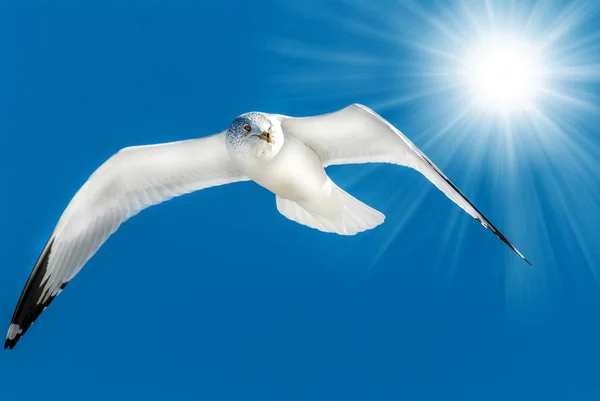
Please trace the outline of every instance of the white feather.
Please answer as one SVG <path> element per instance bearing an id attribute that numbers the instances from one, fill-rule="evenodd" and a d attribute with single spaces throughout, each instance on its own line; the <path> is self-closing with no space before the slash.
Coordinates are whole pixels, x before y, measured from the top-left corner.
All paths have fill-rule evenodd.
<path id="1" fill-rule="evenodd" d="M 225 133 L 198 139 L 155 145 L 125 148 L 114 155 L 98 168 L 72 199 L 59 221 L 54 232 L 54 241 L 45 279 L 46 283 L 39 303 L 59 293 L 61 285 L 71 280 L 121 224 L 147 207 L 166 201 L 174 197 L 205 188 L 249 179 L 230 158 L 225 147 Z"/>
<path id="2" fill-rule="evenodd" d="M 354 104 L 333 113 L 312 117 L 296 118 L 280 115 L 274 116 L 279 120 L 284 133 L 295 137 L 316 152 L 324 166 L 334 165 L 378 162 L 389 163 L 413 168 L 422 174 L 457 205 L 497 236 L 522 258 L 529 263 L 525 258 L 459 190 L 429 158 L 400 131 L 372 110 L 362 105 Z"/>

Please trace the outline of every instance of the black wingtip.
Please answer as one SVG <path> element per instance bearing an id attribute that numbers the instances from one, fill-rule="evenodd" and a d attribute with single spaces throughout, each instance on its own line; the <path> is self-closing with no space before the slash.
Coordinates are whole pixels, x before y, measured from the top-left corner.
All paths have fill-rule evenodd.
<path id="1" fill-rule="evenodd" d="M 528 265 L 528 266 L 533 268 L 533 266 L 531 262 L 526 258 L 523 255 L 519 254 L 519 255 L 523 261 L 525 261 Z"/>
<path id="2" fill-rule="evenodd" d="M 469 201 L 466 197 L 450 180 L 428 157 L 417 148 L 414 149 L 429 166 L 454 190 L 482 217 L 473 216 L 478 222 L 491 231 L 510 248 L 531 267 L 534 266 L 524 256 L 486 217 L 476 208 L 474 204 Z"/>
<path id="3" fill-rule="evenodd" d="M 55 296 L 51 296 L 44 302 L 39 302 L 44 290 L 42 283 L 47 271 L 49 258 L 54 241 L 54 237 L 51 237 L 41 254 L 33 270 L 28 279 L 19 299 L 8 330 L 4 346 L 5 349 L 13 349 L 20 339 L 26 332 L 34 321 L 38 318 L 45 308 L 49 306 Z M 61 285 L 61 289 L 65 288 L 66 283 Z"/>
<path id="4" fill-rule="evenodd" d="M 533 267 L 532 263 L 503 235 L 490 221 L 485 218 L 481 212 L 479 212 L 473 205 L 473 207 L 482 217 L 485 221 L 479 218 L 475 217 L 476 220 L 486 228 L 489 230 L 497 237 L 502 241 L 515 253 L 531 267 Z"/>
<path id="5" fill-rule="evenodd" d="M 494 227 L 492 225 L 492 227 L 491 231 L 510 247 L 515 253 L 531 267 L 533 267 L 532 263 L 511 243 L 507 238 Z"/>
<path id="6" fill-rule="evenodd" d="M 532 263 L 525 257 L 521 253 L 521 252 L 516 249 L 511 243 L 506 240 L 506 241 L 503 240 L 517 255 L 531 267 L 533 267 Z M 495 235 L 499 236 L 502 239 L 498 234 Z"/>
<path id="7" fill-rule="evenodd" d="M 498 237 L 504 242 L 523 260 L 531 267 L 533 267 L 532 263 L 511 243 L 506 238 L 503 234 L 502 234 L 494 227 L 490 230 Z"/>
<path id="8" fill-rule="evenodd" d="M 12 350 L 18 341 L 18 338 L 16 338 L 13 340 L 6 339 L 4 346 L 4 349 L 7 349 Z"/>

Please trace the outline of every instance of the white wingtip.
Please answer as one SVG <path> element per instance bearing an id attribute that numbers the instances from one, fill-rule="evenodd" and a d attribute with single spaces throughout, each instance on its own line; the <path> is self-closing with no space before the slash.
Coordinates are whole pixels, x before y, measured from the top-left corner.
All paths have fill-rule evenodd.
<path id="1" fill-rule="evenodd" d="M 15 339 L 17 335 L 22 334 L 22 330 L 19 325 L 13 323 L 13 324 L 10 325 L 7 334 L 7 339 L 9 340 L 13 340 Z"/>

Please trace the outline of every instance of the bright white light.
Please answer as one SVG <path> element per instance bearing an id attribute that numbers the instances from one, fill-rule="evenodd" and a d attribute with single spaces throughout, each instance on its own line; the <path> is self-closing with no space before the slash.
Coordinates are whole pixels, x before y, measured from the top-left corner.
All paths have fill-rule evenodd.
<path id="1" fill-rule="evenodd" d="M 542 69 L 539 58 L 535 49 L 524 41 L 516 38 L 504 37 L 494 37 L 485 39 L 477 43 L 466 58 L 466 71 L 465 78 L 476 103 L 486 109 L 505 112 L 526 108 L 531 105 L 540 86 Z"/>
<path id="2" fill-rule="evenodd" d="M 496 213 L 502 203 L 507 220 L 496 222 L 525 250 L 528 240 L 532 258 L 542 267 L 533 274 L 519 266 L 505 270 L 507 285 L 507 303 L 516 305 L 520 315 L 527 299 L 535 299 L 536 315 L 543 291 L 560 278 L 559 263 L 568 263 L 571 251 L 584 255 L 596 279 L 600 284 L 600 267 L 597 242 L 600 237 L 598 202 L 600 198 L 598 117 L 600 113 L 600 31 L 598 27 L 600 0 L 549 1 L 451 0 L 442 2 L 390 1 L 398 7 L 380 7 L 381 2 L 354 0 L 331 0 L 333 12 L 323 13 L 321 0 L 307 0 L 302 2 L 290 1 L 294 9 L 313 19 L 312 23 L 335 26 L 345 33 L 320 41 L 297 40 L 278 43 L 276 51 L 292 60 L 280 73 L 280 81 L 299 103 L 324 102 L 327 97 L 336 104 L 361 101 L 393 118 L 442 169 L 448 166 L 453 179 L 470 194 L 482 185 L 492 185 L 495 196 L 505 196 L 504 201 L 494 201 Z M 394 201 L 397 223 L 392 234 L 385 233 L 377 259 L 393 244 L 402 225 L 422 212 L 419 206 L 425 192 L 415 199 L 399 189 Z M 469 223 L 456 210 L 456 231 L 447 225 L 446 240 L 459 238 Z M 439 245 L 457 258 L 460 248 Z M 447 258 L 443 256 L 444 264 L 440 271 L 447 271 Z M 554 247 L 556 243 L 564 244 L 562 251 Z M 513 257 L 505 263 L 519 263 Z"/>

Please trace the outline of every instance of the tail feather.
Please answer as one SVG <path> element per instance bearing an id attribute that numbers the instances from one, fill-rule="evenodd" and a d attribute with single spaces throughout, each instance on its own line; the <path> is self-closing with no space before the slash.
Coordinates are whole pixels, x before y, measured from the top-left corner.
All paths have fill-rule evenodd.
<path id="1" fill-rule="evenodd" d="M 332 193 L 333 200 L 339 205 L 336 210 L 325 213 L 320 213 L 308 210 L 303 206 L 293 201 L 277 196 L 276 200 L 278 211 L 287 218 L 298 223 L 324 232 L 336 233 L 340 235 L 354 235 L 361 232 L 372 229 L 383 223 L 386 217 L 383 214 L 353 197 L 332 183 L 333 184 Z"/>

